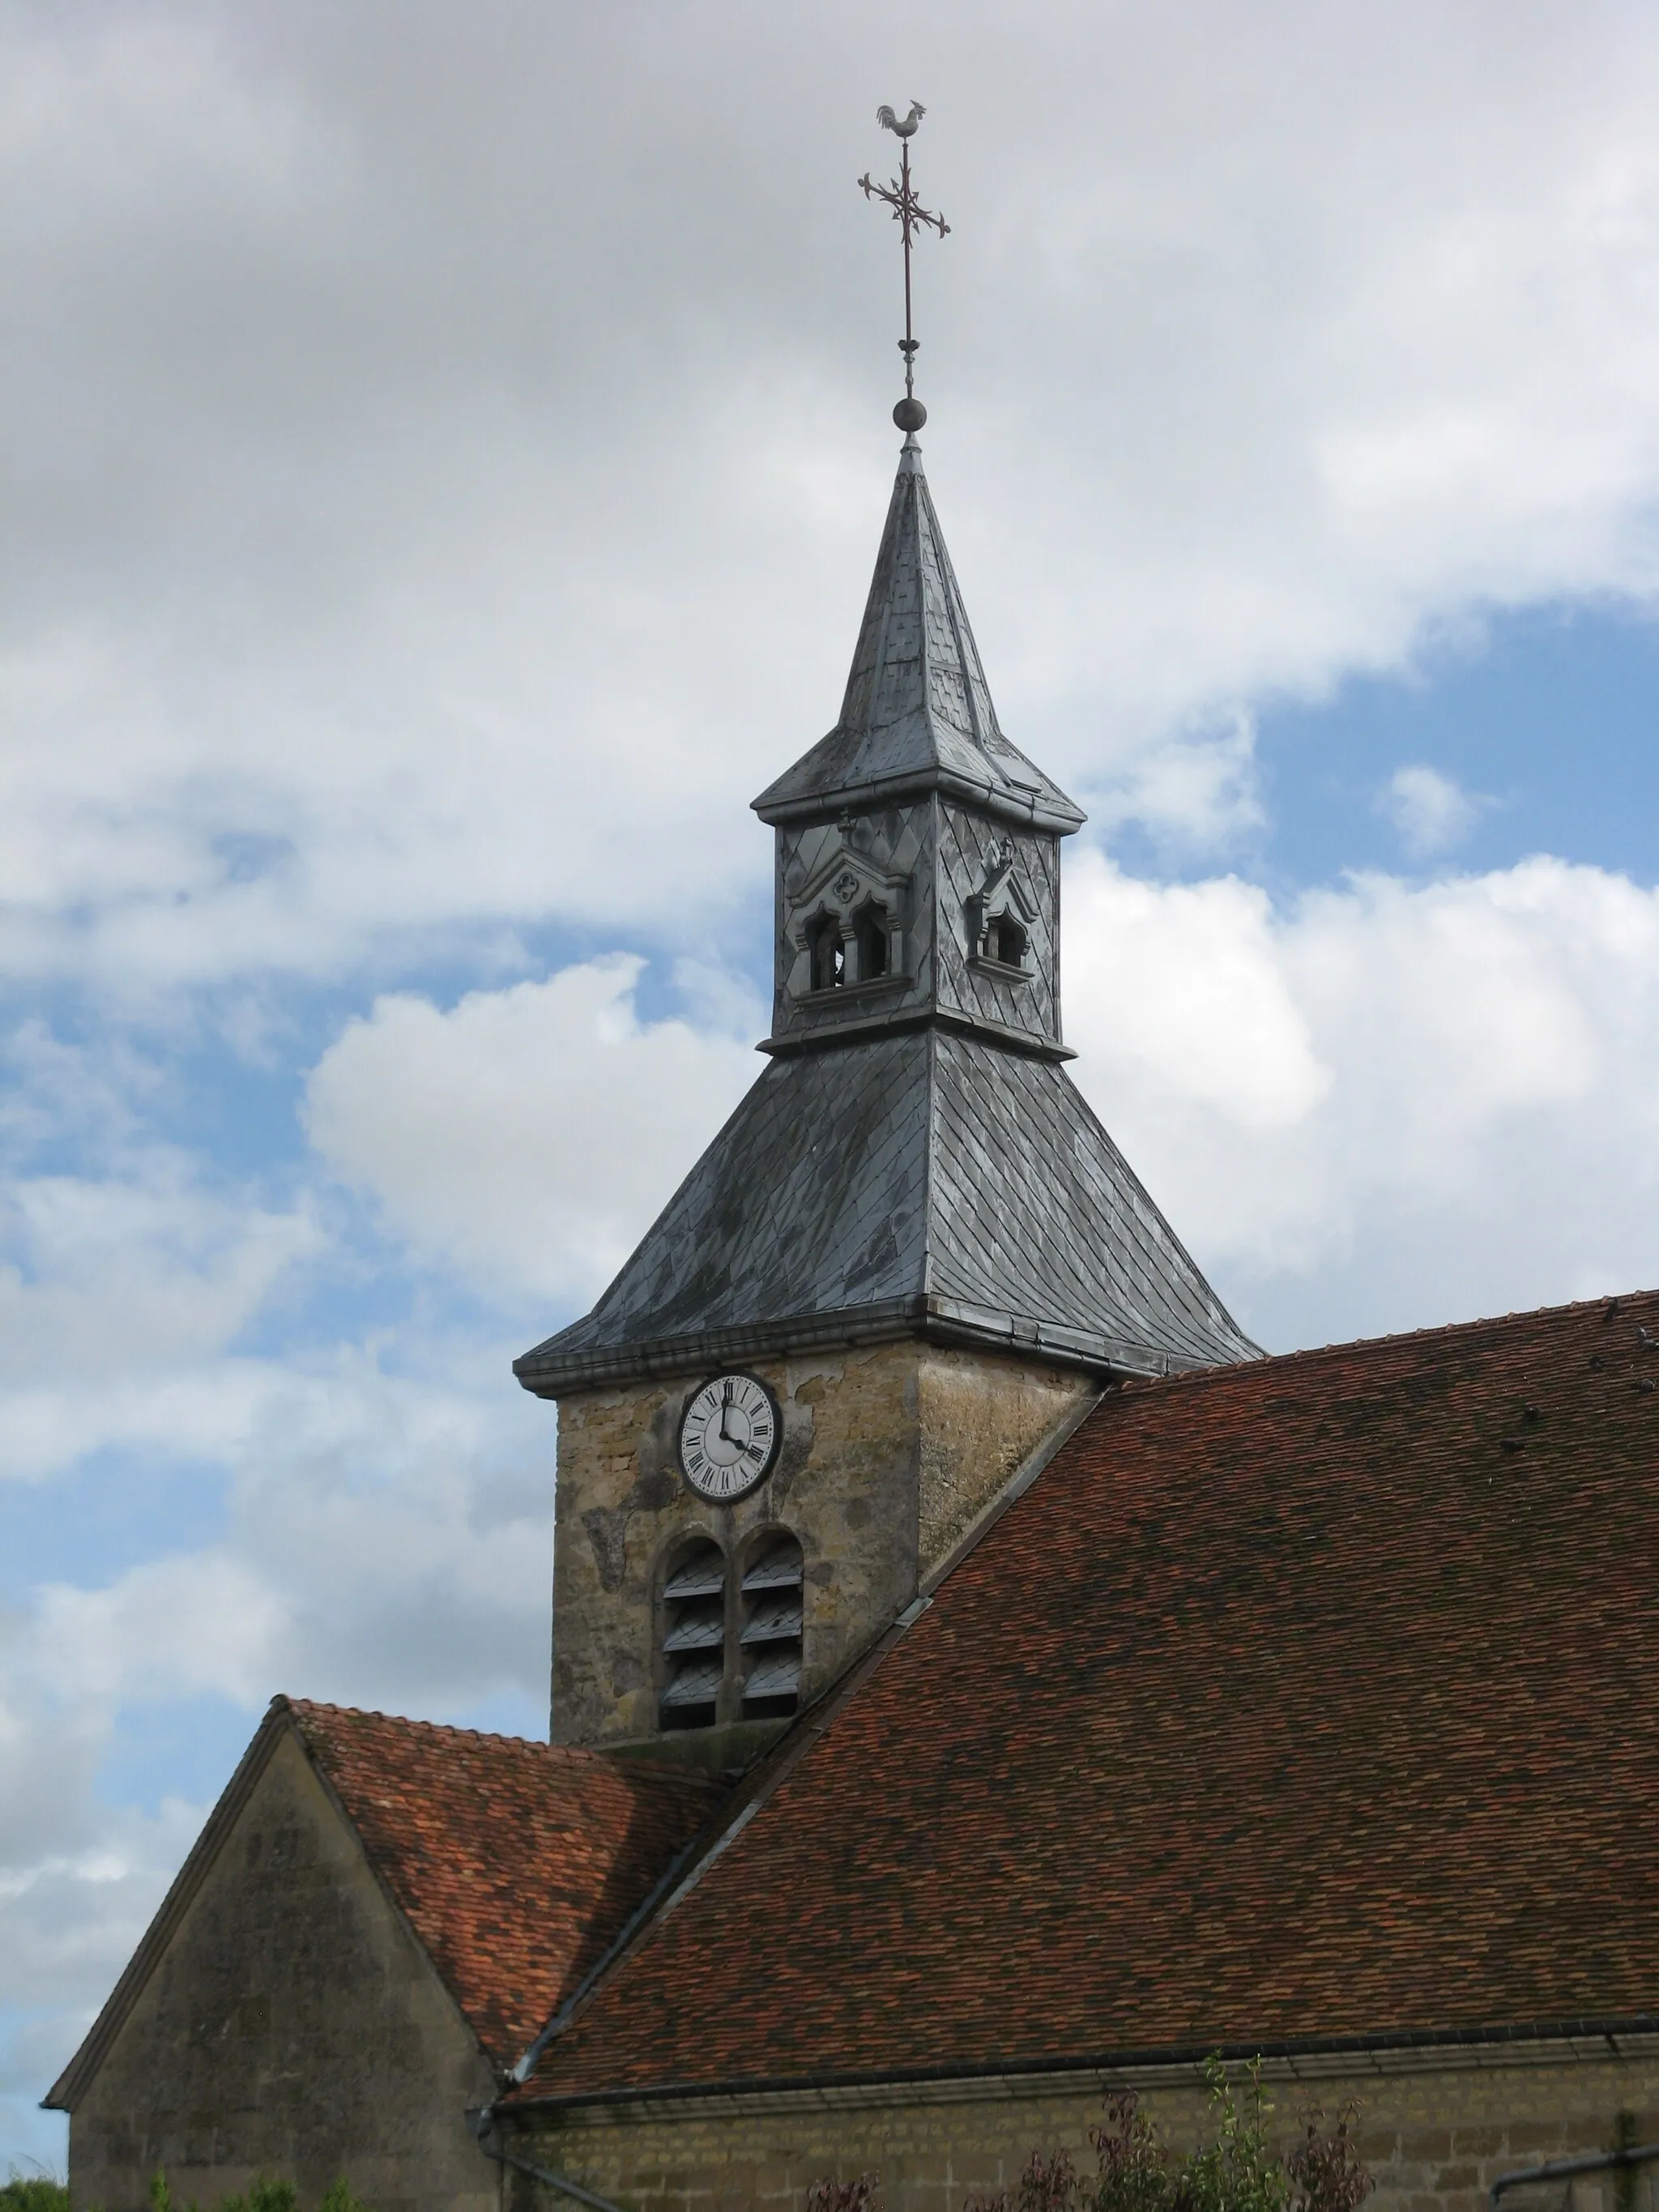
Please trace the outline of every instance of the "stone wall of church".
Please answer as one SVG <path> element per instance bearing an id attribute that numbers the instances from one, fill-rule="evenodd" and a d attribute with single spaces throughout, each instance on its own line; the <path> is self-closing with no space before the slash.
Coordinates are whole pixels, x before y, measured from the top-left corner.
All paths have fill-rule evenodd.
<path id="1" fill-rule="evenodd" d="M 920 1437 L 919 1547 L 923 1573 L 941 1560 L 984 1505 L 997 1494 L 1036 1447 L 1068 1418 L 1097 1396 L 1099 1385 L 1087 1376 L 1031 1362 L 1003 1360 L 992 1364 L 980 1352 L 923 1345 L 917 1352 L 917 1384 Z"/>
<path id="2" fill-rule="evenodd" d="M 559 1405 L 551 1718 L 554 1741 L 589 1745 L 633 1743 L 656 1737 L 659 1674 L 658 1595 L 667 1564 L 691 1537 L 710 1536 L 738 1568 L 770 1532 L 787 1528 L 802 1545 L 805 1565 L 802 1696 L 810 1698 L 836 1677 L 914 1596 L 918 1578 L 1043 1437 L 1094 1391 L 1087 1377 L 1032 1362 L 903 1341 L 753 1364 L 781 1406 L 784 1433 L 775 1470 L 760 1489 L 730 1506 L 714 1506 L 693 1495 L 678 1474 L 676 1435 L 683 1407 L 705 1375 L 568 1395 Z M 734 1666 L 720 1720 L 738 1721 Z"/>
<path id="3" fill-rule="evenodd" d="M 1049 2077 L 1018 2093 L 1008 2085 L 939 2084 L 898 2092 L 848 2091 L 682 2100 L 534 2116 L 532 2132 L 514 2148 L 635 2212 L 805 2212 L 806 2189 L 819 2178 L 879 2177 L 881 2212 L 961 2212 L 969 2197 L 1013 2189 L 1031 2148 L 1068 2145 L 1081 2172 L 1093 2170 L 1087 2130 L 1099 2120 L 1106 2077 L 1079 2088 Z M 1584 2057 L 1543 2045 L 1492 2047 L 1452 2060 L 1443 2054 L 1401 2054 L 1263 2068 L 1275 2129 L 1287 2149 L 1315 2109 L 1330 2123 L 1350 2099 L 1358 2100 L 1357 2145 L 1377 2181 L 1373 2212 L 1486 2212 L 1486 2190 L 1498 2175 L 1553 2159 L 1659 2139 L 1659 2038 L 1617 2058 L 1587 2038 Z M 1506 2192 L 1504 2212 L 1659 2212 L 1659 2168 L 1640 2175 L 1607 2172 Z M 1179 2148 L 1213 2140 L 1204 2089 L 1193 2068 L 1149 2069 L 1122 2076 Z M 539 2186 L 514 2176 L 512 2212 L 543 2212 Z"/>
<path id="4" fill-rule="evenodd" d="M 484 2160 L 464 2115 L 492 2097 L 493 2081 L 475 2041 L 427 1959 L 380 1890 L 357 1843 L 292 1735 L 278 1746 L 70 2120 L 70 2181 L 76 2207 L 141 2212 L 151 2174 L 164 2168 L 176 2203 L 214 2203 L 260 2172 L 291 2179 L 312 2205 L 341 2174 L 374 2212 L 484 2212 L 499 2200 L 497 2171 Z"/>

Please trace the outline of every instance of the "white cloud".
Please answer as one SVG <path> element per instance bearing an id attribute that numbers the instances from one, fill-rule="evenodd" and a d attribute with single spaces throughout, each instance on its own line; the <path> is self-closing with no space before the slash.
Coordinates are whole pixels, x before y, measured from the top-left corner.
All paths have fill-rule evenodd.
<path id="1" fill-rule="evenodd" d="M 0 1106 L 0 1476 L 43 1477 L 103 1444 L 153 1446 L 175 1455 L 216 1455 L 245 1433 L 259 1391 L 258 1363 L 235 1354 L 238 1337 L 327 1253 L 325 1230 L 305 1194 L 282 1206 L 213 1171 L 207 1159 L 146 1132 L 143 1113 L 161 1082 L 158 1068 L 117 1037 L 95 1048 L 69 1045 L 32 1019 L 0 1047 L 9 1080 Z M 42 1157 L 81 1161 L 81 1170 L 40 1171 Z"/>
<path id="2" fill-rule="evenodd" d="M 1377 810 L 1393 823 L 1411 857 L 1424 858 L 1449 851 L 1463 842 L 1479 820 L 1484 802 L 1465 792 L 1455 781 L 1430 766 L 1418 764 L 1400 767 L 1376 797 Z"/>
<path id="3" fill-rule="evenodd" d="M 426 1255 L 444 1258 L 488 1294 L 585 1302 L 604 1285 L 759 1071 L 750 1044 L 760 1012 L 745 995 L 726 1000 L 725 1013 L 748 1020 L 749 1037 L 702 1034 L 682 1019 L 641 1022 L 633 1000 L 643 960 L 620 953 L 565 969 L 547 981 L 470 994 L 447 1012 L 410 994 L 379 999 L 368 1019 L 352 1022 L 311 1073 L 306 1116 L 313 1141 L 335 1172 L 374 1196 L 392 1226 Z"/>
<path id="4" fill-rule="evenodd" d="M 1085 854 L 1067 877 L 1067 1025 L 1080 1080 L 1179 1231 L 1273 1346 L 1428 1323 L 1659 1281 L 1659 895 L 1599 869 L 1538 859 L 1506 871 L 1416 887 L 1382 876 L 1306 896 L 1278 912 L 1258 890 L 1230 881 L 1156 890 Z"/>
<path id="5" fill-rule="evenodd" d="M 768 850 L 742 804 L 832 720 L 883 507 L 893 372 L 890 241 L 847 180 L 881 145 L 869 120 L 871 43 L 932 86 L 924 174 L 955 227 L 920 269 L 930 465 L 1009 729 L 1101 811 L 1223 844 L 1255 816 L 1239 704 L 1402 662 L 1423 635 L 1467 612 L 1567 593 L 1653 593 L 1659 464 L 1659 24 L 1608 0 L 1557 19 L 1480 0 L 1456 15 L 1412 0 L 1379 17 L 1314 6 L 912 10 L 899 22 L 866 0 L 813 23 L 743 0 L 696 15 L 625 4 L 574 21 L 484 0 L 466 18 L 416 5 L 384 21 L 253 3 L 218 17 L 149 0 L 125 10 L 12 16 L 6 37 L 8 289 L 33 307 L 3 393 L 19 559 L 1 643 L 10 695 L 0 823 L 0 963 L 143 993 L 200 977 L 339 974 L 391 945 L 563 916 L 587 928 L 724 931 L 764 887 Z M 617 86 L 628 85 L 629 162 L 611 161 Z"/>
<path id="6" fill-rule="evenodd" d="M 219 1440 L 227 1494 L 222 1530 L 192 1545 L 187 1528 L 162 1521 L 173 1547 L 82 1584 L 55 1582 L 0 1612 L 0 1990 L 15 2033 L 0 2039 L 0 2115 L 14 2132 L 0 2155 L 27 2147 L 52 2152 L 57 2136 L 35 2128 L 28 2110 L 65 2061 L 135 1944 L 208 1808 L 168 1797 L 154 1817 L 107 1801 L 99 1770 L 143 1713 L 173 1714 L 187 1734 L 194 1700 L 241 1705 L 248 1734 L 274 1690 L 447 1717 L 506 1695 L 532 1717 L 544 1693 L 552 1534 L 553 1416 L 513 1385 L 505 1345 L 480 1346 L 410 1335 L 403 1342 L 416 1376 L 388 1376 L 369 1351 L 343 1349 L 331 1363 L 258 1368 L 241 1431 Z M 131 1443 L 106 1411 L 101 1442 Z"/>

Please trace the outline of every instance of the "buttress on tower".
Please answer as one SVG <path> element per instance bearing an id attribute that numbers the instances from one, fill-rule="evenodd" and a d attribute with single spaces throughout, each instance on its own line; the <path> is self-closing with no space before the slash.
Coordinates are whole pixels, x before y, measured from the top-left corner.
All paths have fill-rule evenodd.
<path id="1" fill-rule="evenodd" d="M 559 1403 L 551 1721 L 553 1740 L 741 1765 L 891 1623 L 976 1516 L 1044 1439 L 1110 1382 L 1256 1357 L 1068 1077 L 1060 1006 L 1060 844 L 1085 817 L 1001 732 L 913 437 L 906 440 L 838 724 L 753 804 L 776 838 L 775 997 L 766 1068 L 590 1314 L 514 1363 L 524 1387 Z"/>

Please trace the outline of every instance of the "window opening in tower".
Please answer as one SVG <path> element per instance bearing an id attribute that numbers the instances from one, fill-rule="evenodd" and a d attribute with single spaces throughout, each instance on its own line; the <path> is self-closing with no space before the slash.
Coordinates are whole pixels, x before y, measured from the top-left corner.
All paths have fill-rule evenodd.
<path id="1" fill-rule="evenodd" d="M 665 1664 L 658 1717 L 664 1730 L 712 1726 L 716 1719 L 719 1693 L 724 1673 L 726 1561 L 718 1545 L 702 1538 L 676 1560 L 664 1584 L 662 1652 Z"/>
<path id="2" fill-rule="evenodd" d="M 793 1713 L 799 1703 L 802 1657 L 803 1614 L 803 1572 L 801 1547 L 793 1537 L 783 1535 L 767 1538 L 743 1576 L 740 1588 L 744 1614 L 739 1641 L 744 1668 L 743 1712 L 745 1718 L 782 1717 Z"/>

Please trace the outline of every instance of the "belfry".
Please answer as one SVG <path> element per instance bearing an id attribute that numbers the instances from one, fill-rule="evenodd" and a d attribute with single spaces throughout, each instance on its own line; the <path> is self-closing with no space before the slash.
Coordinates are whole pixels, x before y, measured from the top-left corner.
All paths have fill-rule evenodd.
<path id="1" fill-rule="evenodd" d="M 1107 1382 L 1256 1357 L 1068 1076 L 1060 1008 L 1060 846 L 1084 815 L 1002 732 L 912 434 L 905 440 L 839 720 L 753 804 L 775 836 L 775 990 L 768 1066 L 592 1312 L 514 1364 L 524 1387 L 560 1401 L 552 1722 L 554 1739 L 740 1765 L 898 1613 L 1018 1465 Z"/>

